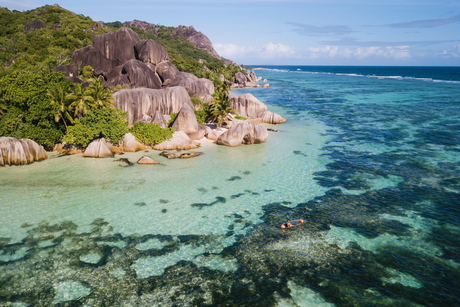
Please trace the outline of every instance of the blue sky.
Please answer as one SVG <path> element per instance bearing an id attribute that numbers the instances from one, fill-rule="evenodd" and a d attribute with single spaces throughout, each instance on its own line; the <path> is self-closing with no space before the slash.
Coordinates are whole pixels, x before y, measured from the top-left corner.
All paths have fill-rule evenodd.
<path id="1" fill-rule="evenodd" d="M 19 11 L 29 10 L 48 4 L 58 3 L 61 7 L 82 15 L 88 16 L 94 20 L 106 22 L 140 20 L 167 26 L 191 25 L 208 36 L 219 54 L 240 64 L 253 65 L 273 64 L 288 65 L 443 65 L 460 66 L 460 0 L 454 0 L 203 0 L 199 1 L 153 0 L 57 0 L 51 2 L 44 0 L 0 0 L 0 6 Z"/>

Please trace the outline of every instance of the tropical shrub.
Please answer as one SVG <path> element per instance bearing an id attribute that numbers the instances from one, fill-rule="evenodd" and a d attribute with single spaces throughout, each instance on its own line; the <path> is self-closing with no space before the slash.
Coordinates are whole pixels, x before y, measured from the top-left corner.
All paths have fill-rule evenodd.
<path id="1" fill-rule="evenodd" d="M 103 108 L 90 111 L 80 119 L 75 119 L 75 125 L 68 127 L 67 132 L 62 141 L 71 144 L 79 145 L 85 147 L 92 141 L 92 140 L 103 137 L 107 140 L 116 143 L 122 140 L 123 136 L 129 131 L 125 112 L 115 108 Z"/>
<path id="2" fill-rule="evenodd" d="M 158 144 L 171 138 L 175 130 L 171 128 L 161 128 L 158 124 L 154 123 L 137 122 L 130 128 L 130 132 L 136 137 L 137 141 L 141 142 L 145 144 Z"/>

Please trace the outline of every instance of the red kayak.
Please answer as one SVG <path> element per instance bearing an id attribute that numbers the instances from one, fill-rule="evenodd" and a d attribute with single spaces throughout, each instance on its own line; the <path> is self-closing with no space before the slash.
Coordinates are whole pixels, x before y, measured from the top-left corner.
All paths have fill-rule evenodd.
<path id="1" fill-rule="evenodd" d="M 280 225 L 280 228 L 284 229 L 296 227 L 304 223 L 304 220 L 302 219 L 297 219 L 299 220 L 294 220 L 288 221 Z"/>

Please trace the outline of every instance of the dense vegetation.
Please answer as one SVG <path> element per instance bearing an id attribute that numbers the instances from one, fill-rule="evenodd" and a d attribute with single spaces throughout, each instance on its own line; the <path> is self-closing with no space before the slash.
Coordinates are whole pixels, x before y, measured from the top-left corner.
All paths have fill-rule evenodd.
<path id="1" fill-rule="evenodd" d="M 111 99 L 114 89 L 105 88 L 100 81 L 91 79 L 91 67 L 85 67 L 80 72 L 80 76 L 88 85 L 75 84 L 65 79 L 63 74 L 51 72 L 59 64 L 71 64 L 71 55 L 73 51 L 90 45 L 94 36 L 116 30 L 121 26 L 121 22 L 103 24 L 94 22 L 88 17 L 82 16 L 56 6 L 45 6 L 32 10 L 23 12 L 13 11 L 0 7 L 0 64 L 0 105 L 0 136 L 12 136 L 18 138 L 29 138 L 44 146 L 49 150 L 57 143 L 63 141 L 83 146 L 95 138 L 103 137 L 114 142 L 119 141 L 121 134 L 129 131 L 125 116 L 121 111 L 114 109 Z M 233 65 L 228 65 L 189 43 L 185 38 L 173 36 L 175 27 L 156 26 L 155 34 L 138 28 L 133 28 L 139 35 L 141 39 L 154 39 L 165 47 L 179 70 L 192 73 L 199 77 L 208 78 L 214 82 L 218 91 L 215 97 L 225 97 L 227 90 L 219 79 L 220 74 L 231 80 L 240 67 Z M 171 129 L 162 130 L 157 126 L 140 124 L 131 128 L 136 137 L 148 143 L 154 143 L 169 137 L 172 133 Z M 204 104 L 194 99 L 194 103 L 201 104 L 196 113 L 201 124 L 210 118 L 221 118 L 215 106 Z M 33 21 L 42 25 L 35 29 L 29 29 L 27 25 Z M 220 103 L 228 103 L 219 98 Z"/>

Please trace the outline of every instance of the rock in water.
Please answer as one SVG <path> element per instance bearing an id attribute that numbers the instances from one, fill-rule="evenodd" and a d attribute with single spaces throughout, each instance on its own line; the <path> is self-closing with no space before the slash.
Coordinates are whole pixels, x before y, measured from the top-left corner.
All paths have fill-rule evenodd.
<path id="1" fill-rule="evenodd" d="M 230 94 L 229 99 L 231 102 L 231 108 L 235 109 L 239 115 L 252 119 L 261 119 L 262 123 L 274 124 L 278 124 L 286 122 L 286 119 L 275 113 L 268 111 L 268 107 L 251 94 L 248 93 L 238 96 Z"/>
<path id="2" fill-rule="evenodd" d="M 113 157 L 113 153 L 110 148 L 110 145 L 106 142 L 105 138 L 98 138 L 100 139 L 93 140 L 88 146 L 85 151 L 83 155 L 83 157 L 91 157 L 100 158 Z"/>
<path id="3" fill-rule="evenodd" d="M 154 160 L 150 157 L 146 155 L 142 156 L 137 162 L 139 164 L 158 164 L 160 163 Z"/>
<path id="4" fill-rule="evenodd" d="M 232 146 L 238 146 L 242 144 L 256 144 L 265 142 L 268 136 L 268 132 L 266 128 L 262 126 L 257 124 L 253 124 L 245 121 L 241 121 L 234 124 L 231 129 L 228 130 L 217 138 L 216 144 L 234 147 Z"/>
<path id="5" fill-rule="evenodd" d="M 0 137 L 0 165 L 23 165 L 32 163 L 36 161 L 40 161 L 48 158 L 46 152 L 43 147 L 39 145 L 35 142 L 29 139 L 19 139 L 11 137 Z"/>

